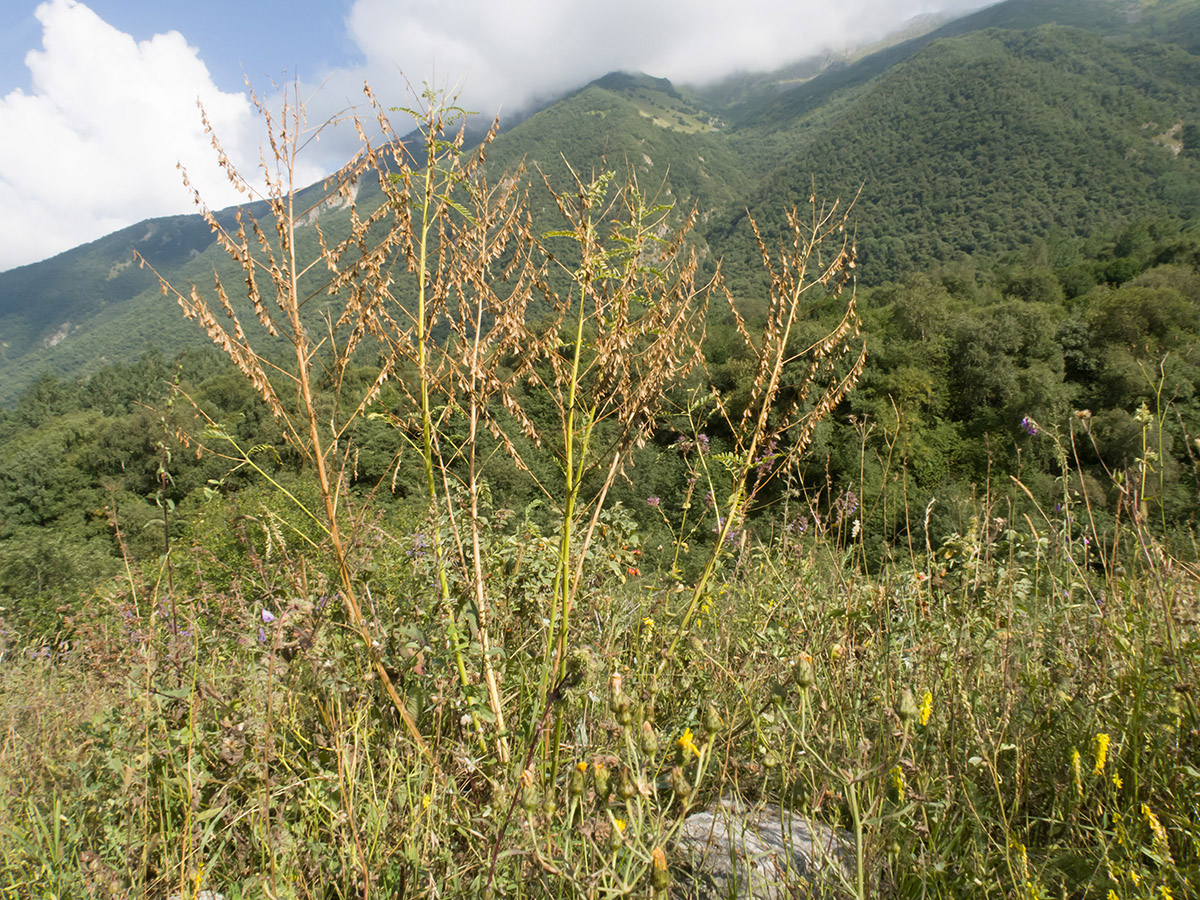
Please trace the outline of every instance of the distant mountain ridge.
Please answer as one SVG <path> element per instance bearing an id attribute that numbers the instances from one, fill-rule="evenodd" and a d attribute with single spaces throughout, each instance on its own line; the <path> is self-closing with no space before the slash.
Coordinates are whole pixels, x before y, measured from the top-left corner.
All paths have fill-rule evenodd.
<path id="1" fill-rule="evenodd" d="M 928 22 L 862 58 L 815 57 L 774 72 L 740 76 L 694 89 L 640 73 L 611 73 L 535 112 L 504 132 L 489 151 L 489 165 L 502 172 L 525 160 L 565 186 L 567 160 L 580 172 L 609 167 L 638 178 L 643 188 L 682 209 L 699 208 L 699 245 L 710 261 L 721 256 L 738 289 L 754 290 L 754 278 L 737 279 L 756 255 L 744 219 L 748 210 L 765 222 L 812 191 L 847 198 L 862 190 L 857 215 L 863 277 L 869 282 L 898 277 L 912 268 L 976 253 L 997 254 L 1050 234 L 1087 235 L 1147 217 L 1191 221 L 1200 211 L 1200 148 L 1186 147 L 1183 137 L 1200 115 L 1200 1 L 1180 0 L 1140 3 L 1121 0 L 1010 0 L 943 24 Z M 83 374 L 154 345 L 167 352 L 205 341 L 147 273 L 131 263 L 135 247 L 176 283 L 210 285 L 214 268 L 239 280 L 198 215 L 144 221 L 45 261 L 0 273 L 0 402 L 8 402 L 43 370 L 62 376 Z M 322 225 L 334 232 L 344 211 L 323 211 Z M 366 207 L 377 200 L 368 188 L 357 200 Z"/>

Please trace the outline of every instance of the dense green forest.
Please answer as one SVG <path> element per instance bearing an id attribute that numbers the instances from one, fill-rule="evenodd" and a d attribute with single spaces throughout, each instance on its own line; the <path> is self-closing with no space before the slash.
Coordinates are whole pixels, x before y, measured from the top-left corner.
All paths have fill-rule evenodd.
<path id="1" fill-rule="evenodd" d="M 1200 399 L 1196 395 L 1200 348 L 1200 278 L 1195 235 L 1172 222 L 1138 222 L 1109 237 L 1043 242 L 992 263 L 963 262 L 911 273 L 899 280 L 858 291 L 869 358 L 860 384 L 822 431 L 805 464 L 800 490 L 825 512 L 847 492 L 882 497 L 863 524 L 873 566 L 900 546 L 939 544 L 968 527 L 974 495 L 985 486 L 1019 503 L 1023 493 L 1008 482 L 1019 477 L 1039 502 L 1055 504 L 1064 465 L 1079 466 L 1090 482 L 1101 534 L 1129 510 L 1127 495 L 1111 485 L 1113 473 L 1151 484 L 1143 511 L 1169 536 L 1189 547 L 1200 495 Z M 0 538 L 4 548 L 0 582 L 7 626 L 18 641 L 54 635 L 96 578 L 119 571 L 122 551 L 136 559 L 153 560 L 164 551 L 164 524 L 174 538 L 186 537 L 207 506 L 230 501 L 254 482 L 246 469 L 188 447 L 185 437 L 203 427 L 200 413 L 227 424 L 243 446 L 270 448 L 271 470 L 298 479 L 302 469 L 253 391 L 215 350 L 196 350 L 171 359 L 152 351 L 133 363 L 110 365 L 86 378 L 42 377 L 0 416 Z M 612 489 L 649 545 L 670 541 L 662 516 L 679 517 L 671 502 L 648 508 L 646 497 L 679 497 L 683 478 L 675 446 L 688 429 L 682 420 L 658 432 L 638 457 L 635 474 Z M 403 507 L 420 479 L 401 437 L 383 423 L 367 422 L 355 436 L 354 490 Z M 735 405 L 750 363 L 727 315 L 713 308 L 705 338 L 706 379 Z M 493 476 L 509 507 L 521 510 L 537 497 L 531 480 L 515 471 Z M 814 335 L 829 324 L 819 303 L 811 309 L 803 328 Z M 939 503 L 930 519 L 913 523 L 904 513 L 937 497 Z M 725 437 L 717 426 L 710 435 L 719 446 Z"/>

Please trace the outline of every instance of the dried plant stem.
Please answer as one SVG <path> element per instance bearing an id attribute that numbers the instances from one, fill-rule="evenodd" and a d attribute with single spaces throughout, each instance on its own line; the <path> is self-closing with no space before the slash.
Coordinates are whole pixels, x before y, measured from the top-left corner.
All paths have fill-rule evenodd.
<path id="1" fill-rule="evenodd" d="M 252 95 L 267 127 L 277 174 L 268 176 L 266 203 L 274 220 L 274 241 L 251 214 L 238 211 L 236 233 L 230 233 L 194 192 L 195 200 L 223 250 L 243 268 L 250 302 L 261 325 L 271 336 L 284 332 L 292 346 L 295 373 L 278 372 L 293 384 L 295 401 L 279 394 L 268 372 L 269 366 L 252 346 L 219 276 L 214 279 L 219 307 L 232 326 L 223 325 L 194 286 L 186 297 L 159 275 L 162 292 L 176 297 L 187 317 L 200 321 L 215 344 L 222 349 L 255 387 L 295 447 L 314 465 L 324 512 L 319 519 L 303 505 L 299 507 L 316 520 L 328 537 L 337 567 L 343 602 L 352 626 L 359 633 L 373 668 L 415 746 L 437 772 L 441 770 L 377 652 L 359 601 L 346 542 L 339 523 L 338 508 L 344 470 L 332 471 L 328 462 L 337 455 L 338 436 L 345 428 L 332 427 L 332 440 L 324 439 L 325 425 L 317 409 L 311 374 L 320 348 L 313 341 L 300 314 L 306 297 L 299 282 L 317 263 L 301 264 L 296 255 L 296 229 L 300 216 L 295 207 L 296 158 L 305 133 L 303 112 L 298 101 L 286 99 L 277 118 L 262 100 Z M 344 171 L 321 202 L 345 194 L 362 169 L 361 160 Z M 213 137 L 222 164 L 231 180 L 245 192 L 256 192 L 222 152 Z M 266 272 L 281 322 L 265 302 L 259 284 L 260 272 Z M 322 259 L 331 272 L 339 273 L 338 251 L 326 248 L 322 237 Z M 371 283 L 372 270 L 350 269 Z M 341 252 L 358 252 L 358 241 L 341 247 Z M 365 402 L 357 404 L 352 418 L 363 410 Z M 239 462 L 253 464 L 247 454 Z M 212 133 L 206 117 L 204 126 Z"/>
<path id="2" fill-rule="evenodd" d="M 818 207 L 815 197 L 810 198 L 811 221 L 804 225 L 794 209 L 786 220 L 794 240 L 780 247 L 777 265 L 752 219 L 764 265 L 772 276 L 766 324 L 757 343 L 748 333 L 732 296 L 726 294 L 741 336 L 758 365 L 749 401 L 738 423 L 727 413 L 719 396 L 713 395 L 737 443 L 736 462 L 732 472 L 732 488 L 715 542 L 658 670 L 667 667 L 704 597 L 736 524 L 743 519 L 756 493 L 766 484 L 766 480 L 750 481 L 763 448 L 789 436 L 788 463 L 793 464 L 807 449 L 817 423 L 829 415 L 860 378 L 866 358 L 865 343 L 845 374 L 838 376 L 833 364 L 851 351 L 849 341 L 858 335 L 859 322 L 853 296 L 852 276 L 856 252 L 844 229 L 850 208 L 838 212 L 838 204 Z M 834 330 L 797 355 L 790 348 L 793 331 L 811 292 L 839 294 L 848 283 L 852 292 L 846 313 Z M 786 367 L 804 363 L 804 374 L 794 390 L 795 398 L 780 408 L 781 383 Z M 834 242 L 833 258 L 823 265 L 820 252 Z M 818 398 L 811 408 L 803 411 L 799 404 L 816 391 Z"/>

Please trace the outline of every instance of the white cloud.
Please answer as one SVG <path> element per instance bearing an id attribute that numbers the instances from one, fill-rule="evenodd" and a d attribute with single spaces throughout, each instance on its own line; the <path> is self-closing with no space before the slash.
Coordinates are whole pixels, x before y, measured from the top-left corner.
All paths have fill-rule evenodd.
<path id="1" fill-rule="evenodd" d="M 767 71 L 829 48 L 860 46 L 889 33 L 916 15 L 937 12 L 963 12 L 996 0 L 741 0 L 608 0 L 509 0 L 501 3 L 476 0 L 356 0 L 347 19 L 348 32 L 368 60 L 356 77 L 368 76 L 382 97 L 401 96 L 405 85 L 399 72 L 418 85 L 433 74 L 438 88 L 463 82 L 463 99 L 490 116 L 503 104 L 510 109 L 579 85 L 614 69 L 638 70 L 684 83 L 699 83 L 741 70 Z"/>
<path id="2" fill-rule="evenodd" d="M 413 103 L 407 82 L 462 89 L 462 103 L 490 116 L 502 108 L 511 113 L 616 69 L 640 70 L 680 82 L 700 82 L 739 70 L 766 71 L 828 48 L 867 44 L 921 13 L 966 11 L 990 0 L 744 0 L 738 5 L 725 0 L 487 0 L 354 0 L 346 19 L 347 36 L 361 51 L 366 63 L 304 78 L 311 123 L 362 102 L 362 80 L 368 79 L 385 105 Z M 33 87 L 0 98 L 0 270 L 44 258 L 147 217 L 193 211 L 175 165 L 181 161 L 212 207 L 240 200 L 218 168 L 194 102 L 200 97 L 229 157 L 247 174 L 258 166 L 262 132 L 247 94 L 221 91 L 195 49 L 175 30 L 140 42 L 108 24 L 78 0 L 46 0 L 35 11 L 43 29 L 43 48 L 25 56 Z M 352 129 L 332 129 L 301 158 L 300 184 L 317 180 L 355 151 Z"/>
<path id="3" fill-rule="evenodd" d="M 0 270 L 44 258 L 147 217 L 192 211 L 177 165 L 180 161 L 214 208 L 240 199 L 216 164 L 209 137 L 204 132 L 196 102 L 200 99 L 230 159 L 252 173 L 258 162 L 259 130 L 247 95 L 220 91 L 193 47 L 176 31 L 139 42 L 109 25 L 77 0 L 48 0 L 35 11 L 43 29 L 43 48 L 25 56 L 33 84 L 30 94 L 18 89 L 0 99 L 0 198 Z"/>

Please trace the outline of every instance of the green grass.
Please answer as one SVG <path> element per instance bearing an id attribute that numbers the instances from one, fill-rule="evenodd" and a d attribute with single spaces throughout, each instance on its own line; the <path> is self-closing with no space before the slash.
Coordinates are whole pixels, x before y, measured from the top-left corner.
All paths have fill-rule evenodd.
<path id="1" fill-rule="evenodd" d="M 751 539 L 724 566 L 675 656 L 664 660 L 666 631 L 687 597 L 631 547 L 631 533 L 605 548 L 621 565 L 596 565 L 576 614 L 575 683 L 554 710 L 564 719 L 563 774 L 514 801 L 526 748 L 540 743 L 520 709 L 539 662 L 522 649 L 538 636 L 546 587 L 530 573 L 556 565 L 554 543 L 529 544 L 519 568 L 511 564 L 516 522 L 491 534 L 489 557 L 503 588 L 494 626 L 507 640 L 497 662 L 506 699 L 514 701 L 514 762 L 506 767 L 476 742 L 443 639 L 414 628 L 430 563 L 403 534 L 376 533 L 372 594 L 392 639 L 384 650 L 443 769 L 436 775 L 408 741 L 338 616 L 288 589 L 307 564 L 296 550 L 279 548 L 225 593 L 204 593 L 202 568 L 170 612 L 158 584 L 139 582 L 96 599 L 79 619 L 70 651 L 10 650 L 0 668 L 0 889 L 5 897 L 113 896 L 148 896 L 210 887 L 234 897 L 316 897 L 383 896 L 478 896 L 489 879 L 503 896 L 649 896 L 653 850 L 666 847 L 683 811 L 723 794 L 776 801 L 855 834 L 866 888 L 887 896 L 1153 897 L 1190 895 L 1198 875 L 1200 770 L 1195 694 L 1199 661 L 1196 567 L 1169 558 L 1143 533 L 1127 532 L 1129 554 L 1105 568 L 1063 515 L 1012 529 L 981 507 L 977 530 L 904 564 L 869 575 L 856 565 L 855 543 L 830 521 L 782 544 Z M 609 770 L 609 797 L 596 800 L 596 763 Z M 605 683 L 614 671 L 623 675 L 618 695 Z M 611 839 L 616 819 L 626 822 L 621 841 Z M 906 690 L 921 709 L 904 708 Z"/>

